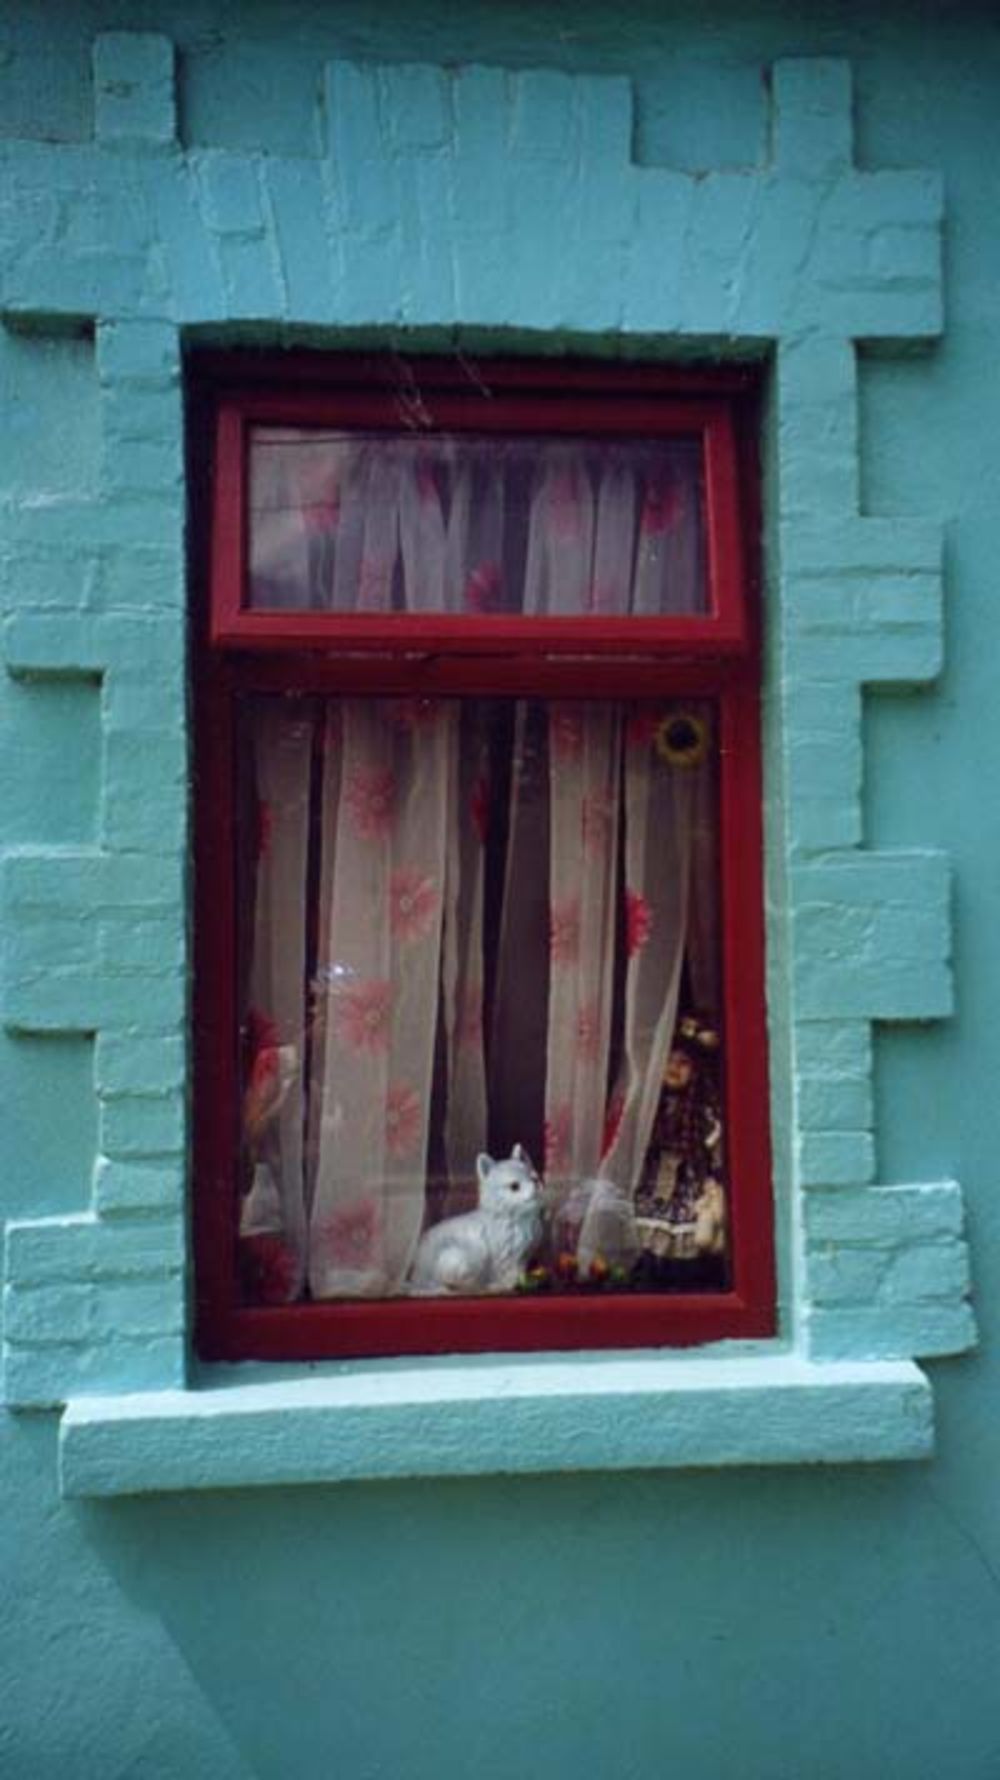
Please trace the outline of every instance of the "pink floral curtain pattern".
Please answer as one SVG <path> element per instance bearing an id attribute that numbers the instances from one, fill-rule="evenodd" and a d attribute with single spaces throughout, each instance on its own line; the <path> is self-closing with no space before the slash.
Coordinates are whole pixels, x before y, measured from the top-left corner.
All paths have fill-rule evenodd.
<path id="1" fill-rule="evenodd" d="M 626 963 L 623 1055 L 609 1102 L 610 1114 L 600 1172 L 631 1193 L 638 1183 L 651 1132 L 677 1015 L 691 898 L 692 820 L 696 780 L 706 772 L 703 763 L 673 763 L 664 757 L 662 739 L 670 717 L 633 716 L 626 726 L 624 780 L 625 939 Z"/>
<path id="2" fill-rule="evenodd" d="M 550 959 L 546 1075 L 545 1168 L 549 1188 L 561 1195 L 578 1179 L 596 1175 L 600 1160 L 611 1037 L 617 911 L 616 874 L 619 818 L 620 718 L 612 707 L 552 706 L 549 717 L 549 811 Z"/>
<path id="3" fill-rule="evenodd" d="M 256 1121 L 240 1233 L 280 1233 L 291 1257 L 284 1296 L 373 1296 L 401 1291 L 433 1197 L 435 1215 L 464 1203 L 478 1150 L 544 1137 L 547 1180 L 556 1198 L 598 1173 L 630 1193 L 639 1181 L 686 969 L 702 1006 L 716 1007 L 714 782 L 707 751 L 682 754 L 662 745 L 666 707 L 647 713 L 587 702 L 493 708 L 455 700 L 332 699 L 291 717 L 276 699 L 255 701 L 253 778 L 266 836 L 258 857 L 248 951 L 247 1006 L 273 1051 L 284 1049 L 279 1103 Z M 252 454 L 251 588 L 253 604 L 348 611 L 560 614 L 695 611 L 704 606 L 698 480 L 682 447 L 583 446 L 562 441 L 384 440 L 269 431 Z"/>
<path id="4" fill-rule="evenodd" d="M 303 1196 L 303 1035 L 306 1025 L 306 873 L 313 724 L 309 713 L 276 703 L 261 707 L 252 732 L 254 791 L 249 826 L 256 866 L 245 1041 L 247 1067 L 242 1121 L 251 1187 L 242 1204 L 240 1230 L 272 1261 L 270 1288 L 277 1297 L 296 1295 L 304 1274 L 306 1246 L 305 1207 Z"/>
<path id="5" fill-rule="evenodd" d="M 693 857 L 699 861 L 699 894 L 705 893 L 698 926 L 697 991 L 714 992 L 715 827 L 711 818 L 713 786 L 704 748 L 692 752 L 663 748 L 664 710 L 624 720 L 621 711 L 581 704 L 552 706 L 548 718 L 550 962 L 545 1088 L 545 1168 L 548 1185 L 558 1199 L 585 1178 L 602 1175 L 630 1194 L 638 1184 L 677 1014 L 689 921 Z M 696 529 L 685 523 L 688 495 L 679 480 L 642 476 L 627 456 L 610 455 L 595 485 L 584 451 L 566 450 L 543 463 L 535 484 L 526 560 L 525 609 L 535 613 L 696 611 L 702 599 Z M 530 774 L 514 773 L 506 892 L 513 911 L 501 938 L 499 1025 L 517 1026 L 502 999 L 516 992 L 515 975 L 504 954 L 525 927 L 513 904 L 532 897 L 540 840 L 526 805 L 534 796 Z M 617 870 L 623 838 L 625 979 L 621 1056 L 609 1098 L 600 1089 L 608 1081 L 618 917 Z"/>
<path id="6" fill-rule="evenodd" d="M 447 796 L 456 725 L 455 709 L 389 712 L 374 703 L 348 700 L 341 707 L 340 790 L 331 845 L 329 926 L 320 939 L 317 994 L 322 1028 L 317 1155 L 310 1225 L 310 1285 L 314 1296 L 371 1295 L 396 1290 L 406 1273 L 423 1221 L 425 1164 L 435 1037 L 447 844 Z"/>
<path id="7" fill-rule="evenodd" d="M 457 1188 L 461 1205 L 461 1183 L 475 1179 L 475 1157 L 486 1145 L 488 1128 L 484 1038 L 485 941 L 484 928 L 485 857 L 490 811 L 490 757 L 487 730 L 480 713 L 473 711 L 459 731 L 459 745 L 451 750 L 447 803 L 447 846 L 441 992 L 446 1047 L 445 1106 L 443 1141 L 446 1180 Z"/>
<path id="8" fill-rule="evenodd" d="M 403 438 L 321 433 L 261 427 L 250 441 L 250 608 L 374 613 L 441 611 L 471 617 L 500 612 L 550 616 L 686 614 L 705 610 L 700 449 L 690 441 L 575 442 L 557 438 L 481 439 L 467 435 Z M 442 550 L 434 573 L 427 569 Z"/>

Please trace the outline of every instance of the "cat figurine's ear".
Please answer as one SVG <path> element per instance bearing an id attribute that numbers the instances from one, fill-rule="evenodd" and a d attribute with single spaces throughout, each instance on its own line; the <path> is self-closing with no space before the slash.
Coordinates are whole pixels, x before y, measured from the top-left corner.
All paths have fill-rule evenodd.
<path id="1" fill-rule="evenodd" d="M 477 1178 L 481 1188 L 487 1178 L 496 1165 L 493 1158 L 485 1152 L 477 1154 L 476 1163 Z"/>
<path id="2" fill-rule="evenodd" d="M 512 1153 L 512 1159 L 520 1163 L 531 1172 L 534 1173 L 534 1166 L 529 1155 L 520 1143 L 515 1143 Z"/>

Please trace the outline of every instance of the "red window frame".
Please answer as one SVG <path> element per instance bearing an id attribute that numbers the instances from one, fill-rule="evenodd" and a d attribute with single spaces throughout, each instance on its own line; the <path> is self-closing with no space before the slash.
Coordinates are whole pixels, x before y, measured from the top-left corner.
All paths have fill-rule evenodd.
<path id="1" fill-rule="evenodd" d="M 202 586 L 193 631 L 195 734 L 194 1230 L 197 1350 L 203 1358 L 305 1360 L 397 1354 L 679 1346 L 775 1332 L 775 1298 L 764 975 L 759 707 L 760 645 L 756 566 L 756 380 L 751 370 L 708 371 L 536 361 L 446 361 L 292 353 L 281 356 L 202 354 L 192 363 L 192 486 L 211 493 L 196 529 Z M 731 1281 L 727 1291 L 325 1302 L 256 1307 L 239 1303 L 236 1253 L 240 1098 L 236 955 L 235 728 L 237 702 L 248 693 L 290 690 L 313 693 L 619 698 L 711 696 L 719 709 L 723 1010 Z M 525 618 L 508 616 L 368 615 L 250 611 L 245 608 L 248 437 L 253 424 L 354 425 L 400 433 L 419 396 L 420 426 L 452 430 L 701 437 L 704 454 L 709 611 L 679 618 Z"/>

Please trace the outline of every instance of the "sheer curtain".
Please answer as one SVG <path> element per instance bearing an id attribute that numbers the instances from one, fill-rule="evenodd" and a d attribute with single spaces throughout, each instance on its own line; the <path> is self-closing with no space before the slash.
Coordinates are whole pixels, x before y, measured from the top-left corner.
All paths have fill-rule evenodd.
<path id="1" fill-rule="evenodd" d="M 661 744 L 666 708 L 628 710 L 610 703 L 517 703 L 497 748 L 495 713 L 472 702 L 338 698 L 294 717 L 263 698 L 253 731 L 253 776 L 265 843 L 257 860 L 247 976 L 252 1023 L 264 1036 L 253 1061 L 284 1044 L 291 1083 L 265 1130 L 252 1138 L 242 1230 L 279 1229 L 293 1256 L 286 1296 L 380 1295 L 402 1290 L 433 1192 L 434 1211 L 463 1202 L 478 1150 L 524 1140 L 544 1121 L 546 1174 L 555 1197 L 599 1172 L 630 1193 L 638 1182 L 675 1022 L 686 946 L 698 995 L 714 996 L 714 836 L 710 766 L 672 763 Z M 550 441 L 382 440 L 274 433 L 252 458 L 251 601 L 256 606 L 392 612 L 615 614 L 695 611 L 704 601 L 695 470 L 682 453 Z"/>
<path id="2" fill-rule="evenodd" d="M 558 1200 L 578 1181 L 601 1174 L 629 1195 L 637 1184 L 647 1148 L 676 1017 L 689 922 L 696 810 L 705 819 L 711 803 L 710 769 L 704 761 L 671 763 L 660 742 L 667 712 L 629 716 L 611 705 L 555 705 L 548 716 L 550 973 L 545 1085 L 545 1166 L 547 1183 Z M 532 498 L 523 605 L 531 613 L 623 615 L 697 611 L 703 596 L 691 487 L 670 476 L 651 478 L 624 451 L 607 453 L 600 478 L 591 475 L 587 453 L 565 450 L 541 471 Z M 513 1036 L 508 1004 L 517 997 L 517 900 L 530 895 L 539 867 L 539 835 L 521 806 L 533 796 L 529 774 L 514 772 L 507 872 L 508 919 L 502 932 L 496 1019 L 507 1043 L 495 1047 L 500 1071 Z M 715 934 L 710 925 L 714 875 L 714 826 L 708 818 L 697 829 L 699 880 L 705 878 L 707 920 L 699 920 L 699 992 L 712 993 Z M 616 1078 L 607 1098 L 616 949 L 625 951 L 624 1026 Z M 619 851 L 624 853 L 624 912 L 616 904 Z"/>

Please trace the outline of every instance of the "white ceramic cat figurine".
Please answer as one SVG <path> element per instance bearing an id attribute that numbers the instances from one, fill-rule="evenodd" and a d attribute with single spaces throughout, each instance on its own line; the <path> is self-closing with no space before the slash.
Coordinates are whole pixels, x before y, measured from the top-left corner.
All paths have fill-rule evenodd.
<path id="1" fill-rule="evenodd" d="M 542 1231 L 542 1185 L 526 1152 L 516 1143 L 509 1158 L 498 1161 L 481 1152 L 476 1161 L 479 1204 L 476 1210 L 444 1220 L 428 1229 L 420 1240 L 409 1278 L 414 1291 L 467 1293 L 513 1289 Z"/>

